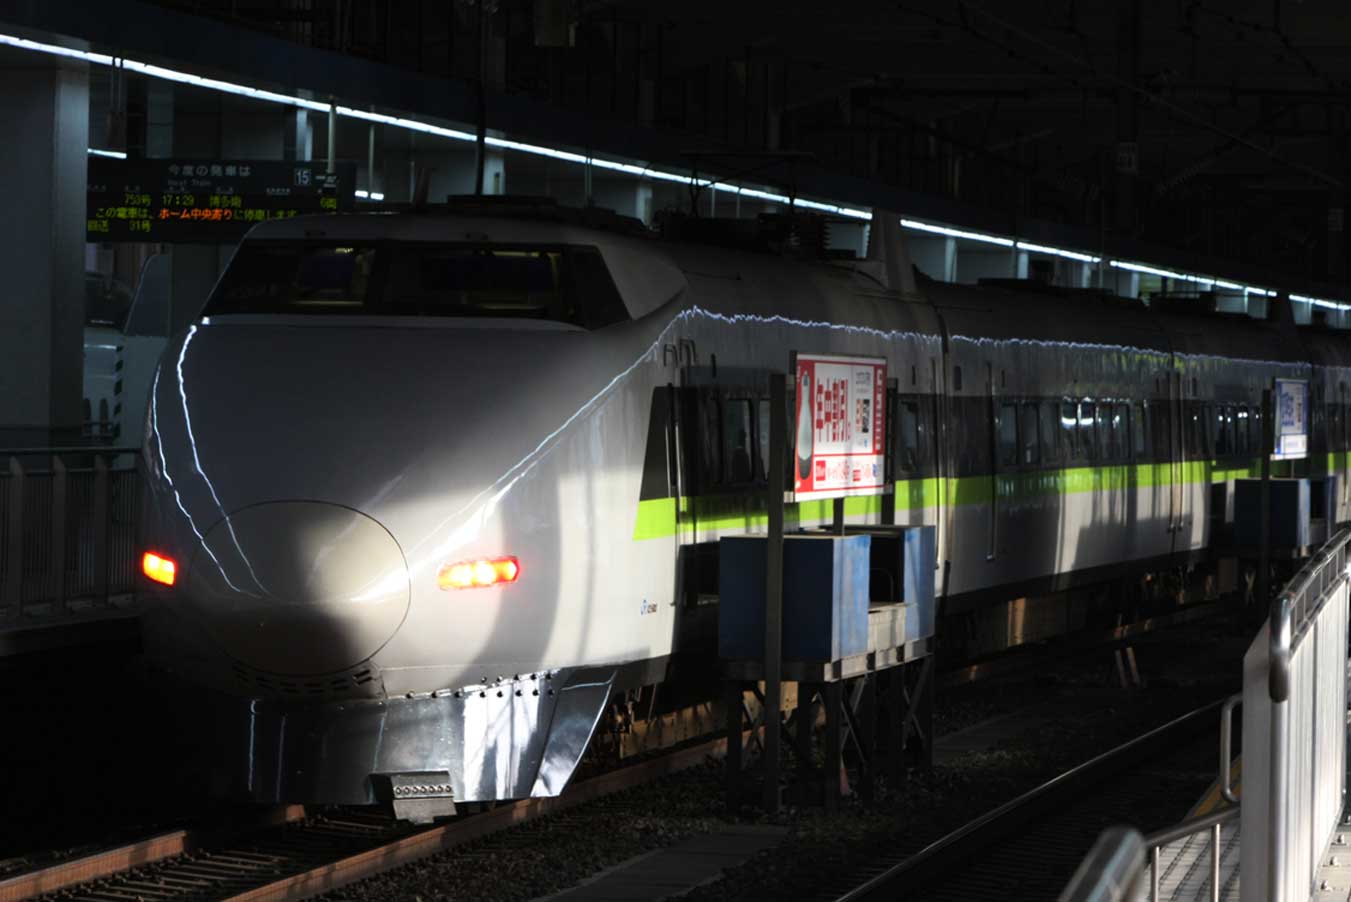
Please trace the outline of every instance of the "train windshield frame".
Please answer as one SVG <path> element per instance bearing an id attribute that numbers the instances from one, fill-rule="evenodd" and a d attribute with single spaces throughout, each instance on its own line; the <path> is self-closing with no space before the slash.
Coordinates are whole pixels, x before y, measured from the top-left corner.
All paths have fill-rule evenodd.
<path id="1" fill-rule="evenodd" d="M 244 241 L 203 308 L 203 317 L 238 315 L 443 317 L 548 320 L 592 330 L 632 319 L 598 248 L 586 245 L 461 242 L 371 242 L 365 241 Z"/>

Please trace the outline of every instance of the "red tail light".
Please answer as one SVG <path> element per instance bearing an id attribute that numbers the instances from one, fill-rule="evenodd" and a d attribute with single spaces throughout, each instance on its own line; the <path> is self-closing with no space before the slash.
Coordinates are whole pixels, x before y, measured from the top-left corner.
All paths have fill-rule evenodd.
<path id="1" fill-rule="evenodd" d="M 168 586 L 174 585 L 177 571 L 176 563 L 171 559 L 153 552 L 148 551 L 143 554 L 142 561 L 142 571 L 147 578 Z"/>
<path id="2" fill-rule="evenodd" d="M 437 577 L 438 587 L 444 590 L 488 586 L 517 581 L 521 571 L 519 560 L 513 556 L 495 559 L 485 559 L 448 564 L 441 567 Z"/>

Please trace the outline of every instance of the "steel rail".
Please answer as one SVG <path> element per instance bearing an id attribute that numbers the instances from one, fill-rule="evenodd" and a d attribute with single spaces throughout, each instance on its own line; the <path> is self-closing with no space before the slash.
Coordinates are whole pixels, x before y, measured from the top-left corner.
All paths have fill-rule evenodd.
<path id="1" fill-rule="evenodd" d="M 194 851 L 205 843 L 206 838 L 201 831 L 177 830 L 57 863 L 45 868 L 0 879 L 0 902 L 21 902 Z M 261 820 L 260 824 L 274 824 L 290 822 L 304 818 L 304 806 L 290 805 L 274 810 Z"/>
<path id="2" fill-rule="evenodd" d="M 1217 700 L 1172 720 L 1091 759 L 1022 794 L 939 839 L 860 885 L 837 897 L 835 902 L 861 902 L 865 900 L 893 900 L 910 885 L 922 883 L 937 869 L 955 857 L 964 856 L 1015 829 L 1038 814 L 1040 810 L 1086 783 L 1097 782 L 1149 755 L 1161 747 L 1167 748 L 1176 737 L 1213 723 L 1210 718 L 1225 702 Z"/>
<path id="3" fill-rule="evenodd" d="M 483 836 L 552 814 L 696 765 L 709 756 L 725 752 L 726 738 L 719 738 L 582 781 L 558 797 L 521 800 L 462 820 L 426 829 L 384 845 L 225 898 L 225 902 L 287 902 L 309 898 L 379 874 L 404 864 L 434 855 Z"/>
<path id="4" fill-rule="evenodd" d="M 726 737 L 701 743 L 581 781 L 556 798 L 527 799 L 409 834 L 384 844 L 236 893 L 223 886 L 219 898 L 235 902 L 302 899 L 334 889 L 519 824 L 561 811 L 699 764 L 707 757 L 725 752 Z M 0 880 L 0 902 L 21 902 L 127 872 L 143 866 L 210 849 L 214 840 L 209 831 L 177 830 Z M 305 818 L 304 806 L 293 805 L 274 810 L 258 826 L 291 822 Z"/>

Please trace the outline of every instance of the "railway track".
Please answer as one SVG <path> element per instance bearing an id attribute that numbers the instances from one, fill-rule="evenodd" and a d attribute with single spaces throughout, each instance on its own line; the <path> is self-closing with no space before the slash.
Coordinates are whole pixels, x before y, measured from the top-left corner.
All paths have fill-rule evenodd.
<path id="1" fill-rule="evenodd" d="M 1187 799 L 1160 800 L 1160 783 L 1169 775 L 1202 773 L 1214 762 L 1215 732 L 1221 700 L 1205 705 L 1094 758 L 1029 791 L 925 847 L 877 859 L 872 866 L 851 876 L 850 887 L 831 886 L 816 896 L 820 902 L 877 902 L 901 899 L 928 902 L 990 898 L 1005 900 L 1055 898 L 1103 826 L 1116 822 L 1130 822 L 1152 830 L 1184 815 L 1185 809 L 1161 815 L 1162 823 L 1140 823 L 1154 812 L 1187 804 Z"/>
<path id="2" fill-rule="evenodd" d="M 48 898 L 97 902 L 169 902 L 173 900 L 299 900 L 346 885 L 518 824 L 622 790 L 698 763 L 724 749 L 723 740 L 713 740 L 579 782 L 561 798 L 519 801 L 427 829 L 414 829 L 366 812 L 306 812 L 297 805 L 272 814 L 273 823 L 231 832 L 229 836 L 181 830 L 0 880 L 0 902 Z M 951 852 L 941 842 L 906 858 L 880 862 L 870 875 L 880 877 L 899 866 L 914 877 L 930 871 L 948 856 L 968 857 L 954 835 Z M 1201 611 L 1188 611 L 1181 617 L 1149 622 L 1143 632 L 1185 623 L 1203 616 Z M 1135 624 L 1092 639 L 1100 643 L 1133 638 Z M 1025 822 L 1032 808 L 1024 807 L 1022 816 L 1007 813 L 996 820 L 1005 824 Z M 1088 770 L 1056 783 L 1079 786 L 1091 783 Z M 887 891 L 878 896 L 845 895 L 839 898 L 895 898 Z M 1067 861 L 1066 876 L 1078 861 L 1077 854 Z M 1177 721 L 1162 730 L 1183 729 Z M 971 682 L 971 675 L 956 681 Z"/>
<path id="3" fill-rule="evenodd" d="M 718 739 L 694 745 L 576 783 L 560 797 L 519 801 L 428 828 L 413 828 L 375 814 L 340 811 L 307 817 L 296 805 L 282 813 L 275 823 L 222 840 L 177 831 L 0 880 L 0 902 L 55 899 L 71 902 L 272 902 L 309 898 L 545 815 L 556 813 L 693 766 L 725 750 L 725 740 Z"/>

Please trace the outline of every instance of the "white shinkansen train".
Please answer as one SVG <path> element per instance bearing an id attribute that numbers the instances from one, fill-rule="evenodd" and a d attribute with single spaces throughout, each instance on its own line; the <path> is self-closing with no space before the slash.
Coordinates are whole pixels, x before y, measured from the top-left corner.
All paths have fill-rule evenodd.
<path id="1" fill-rule="evenodd" d="M 1150 310 L 1135 302 L 1047 290 L 915 283 L 884 226 L 869 261 L 829 261 L 653 238 L 636 224 L 527 206 L 505 214 L 334 215 L 265 223 L 245 239 L 195 324 L 169 342 L 155 375 L 147 417 L 145 547 L 147 648 L 158 663 L 229 696 L 226 751 L 231 775 L 257 801 L 392 803 L 413 818 L 449 813 L 454 803 L 558 794 L 571 775 L 614 691 L 659 680 L 709 609 L 718 536 L 764 529 L 769 374 L 786 371 L 792 350 L 883 356 L 897 382 L 892 430 L 896 522 L 937 524 L 944 617 L 1010 598 L 1198 560 L 1211 553 L 1235 479 L 1256 468 L 1260 390 L 1277 374 L 1314 380 L 1314 459 L 1346 476 L 1350 345 L 1344 333 L 1272 321 Z M 880 522 L 878 499 L 849 499 L 849 522 Z M 1329 522 L 1348 519 L 1345 489 L 1323 514 Z"/>

